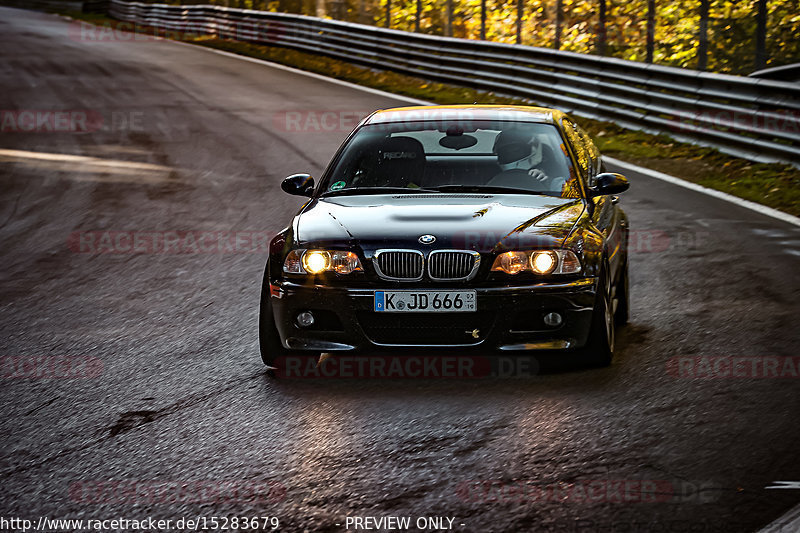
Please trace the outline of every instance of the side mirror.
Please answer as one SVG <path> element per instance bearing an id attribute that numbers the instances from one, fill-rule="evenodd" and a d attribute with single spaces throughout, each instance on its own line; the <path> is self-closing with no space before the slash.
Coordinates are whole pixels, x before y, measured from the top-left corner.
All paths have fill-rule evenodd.
<path id="1" fill-rule="evenodd" d="M 595 186 L 590 189 L 592 196 L 612 195 L 621 193 L 627 190 L 630 186 L 626 177 L 617 173 L 601 173 L 594 178 Z"/>
<path id="2" fill-rule="evenodd" d="M 284 179 L 281 184 L 281 187 L 283 191 L 289 194 L 294 195 L 311 197 L 314 189 L 314 179 L 308 174 L 294 174 Z"/>

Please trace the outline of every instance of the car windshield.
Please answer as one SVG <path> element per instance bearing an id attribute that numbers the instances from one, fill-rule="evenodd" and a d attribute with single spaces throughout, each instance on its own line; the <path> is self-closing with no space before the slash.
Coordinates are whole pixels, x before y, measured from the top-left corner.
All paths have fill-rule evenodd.
<path id="1" fill-rule="evenodd" d="M 554 124 L 512 121 L 457 121 L 453 120 L 386 123 L 363 126 L 350 140 L 321 184 L 323 195 L 443 192 L 510 192 L 548 195 L 562 197 L 579 197 L 580 189 L 563 141 Z"/>

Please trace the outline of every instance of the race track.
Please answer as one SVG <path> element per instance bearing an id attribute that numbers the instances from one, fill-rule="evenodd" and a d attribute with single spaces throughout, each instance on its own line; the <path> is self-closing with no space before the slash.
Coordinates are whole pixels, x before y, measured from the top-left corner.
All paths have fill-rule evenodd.
<path id="1" fill-rule="evenodd" d="M 258 356 L 257 315 L 265 252 L 258 239 L 282 229 L 301 201 L 280 191 L 281 178 L 300 171 L 318 176 L 358 118 L 375 109 L 407 104 L 403 100 L 170 41 L 110 39 L 97 43 L 66 18 L 0 7 L 0 109 L 8 111 L 0 137 L 0 332 L 0 516 L 87 519 L 276 516 L 282 531 L 346 531 L 347 517 L 451 517 L 456 531 L 754 532 L 800 502 L 800 489 L 765 489 L 776 480 L 799 481 L 800 380 L 787 370 L 778 376 L 706 377 L 675 372 L 675 362 L 724 357 L 766 358 L 791 364 L 799 354 L 800 228 L 647 176 L 628 173 L 632 185 L 621 201 L 631 220 L 631 324 L 618 332 L 619 353 L 609 369 L 551 369 L 529 378 L 439 379 L 275 379 L 268 376 Z M 175 253 L 156 249 L 135 253 L 121 244 L 103 249 L 100 239 L 115 232 L 131 235 L 218 232 L 243 234 L 248 241 L 212 251 L 186 247 Z M 47 366 L 65 361 L 76 367 L 64 376 Z M 26 131 L 25 110 L 40 118 L 34 131 Z M 616 492 L 627 481 L 633 497 Z M 221 487 L 224 497 L 208 493 L 207 487 Z M 109 480 L 130 490 L 121 496 Z"/>

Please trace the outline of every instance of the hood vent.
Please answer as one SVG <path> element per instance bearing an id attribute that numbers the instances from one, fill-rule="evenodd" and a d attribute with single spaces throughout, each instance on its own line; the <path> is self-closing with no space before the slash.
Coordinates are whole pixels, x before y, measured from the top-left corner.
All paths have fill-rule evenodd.
<path id="1" fill-rule="evenodd" d="M 473 199 L 489 199 L 494 197 L 491 195 L 467 194 L 401 194 L 392 196 L 393 199 L 407 199 L 411 198 L 438 199 L 458 198 Z"/>

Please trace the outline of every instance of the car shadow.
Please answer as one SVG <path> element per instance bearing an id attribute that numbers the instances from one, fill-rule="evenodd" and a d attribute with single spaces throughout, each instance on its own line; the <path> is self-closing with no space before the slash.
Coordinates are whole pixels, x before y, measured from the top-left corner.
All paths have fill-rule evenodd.
<path id="1" fill-rule="evenodd" d="M 647 328 L 629 324 L 617 329 L 617 346 L 614 360 L 609 367 L 594 367 L 585 363 L 578 352 L 567 351 L 503 354 L 458 350 L 435 350 L 391 351 L 354 354 L 324 354 L 321 358 L 303 355 L 281 360 L 281 369 L 265 371 L 262 376 L 268 388 L 302 396 L 306 393 L 318 394 L 321 390 L 331 394 L 364 394 L 413 393 L 421 388 L 429 392 L 470 395 L 476 391 L 490 392 L 494 390 L 499 392 L 562 388 L 568 390 L 577 387 L 590 389 L 607 387 L 615 382 L 620 374 L 626 371 L 626 363 L 646 336 Z"/>

